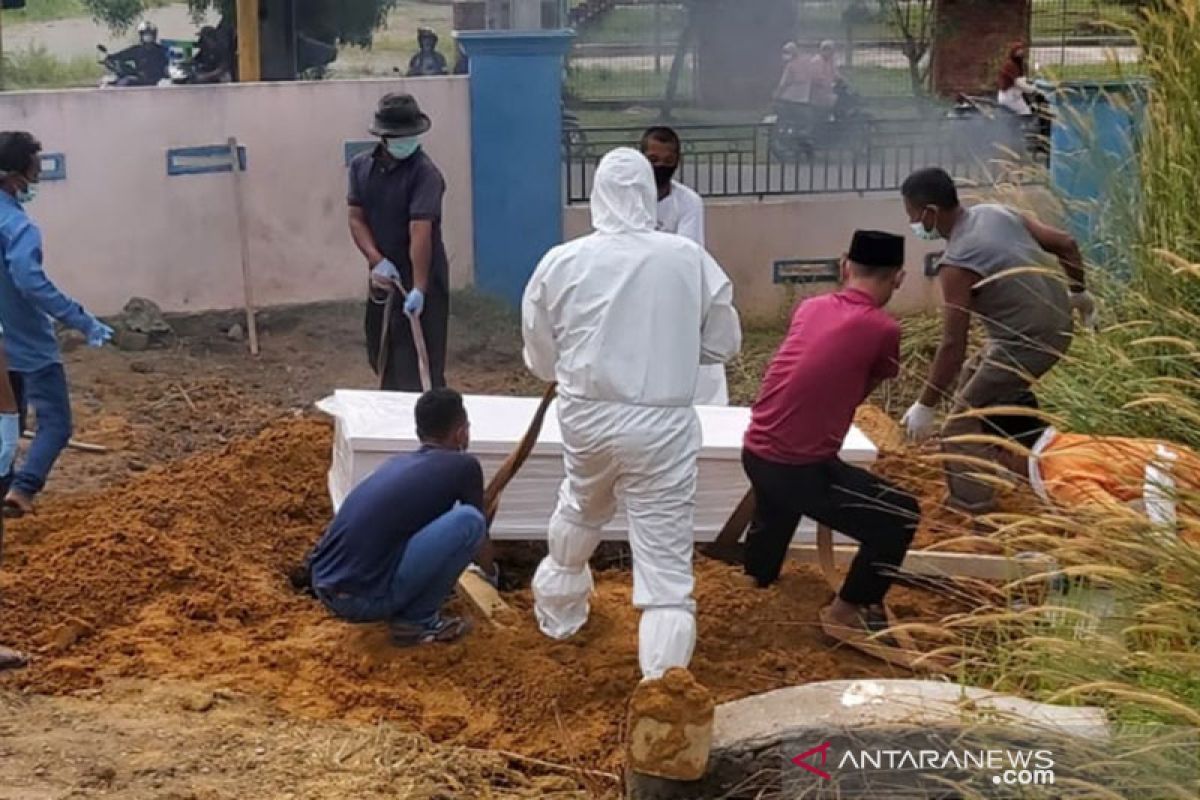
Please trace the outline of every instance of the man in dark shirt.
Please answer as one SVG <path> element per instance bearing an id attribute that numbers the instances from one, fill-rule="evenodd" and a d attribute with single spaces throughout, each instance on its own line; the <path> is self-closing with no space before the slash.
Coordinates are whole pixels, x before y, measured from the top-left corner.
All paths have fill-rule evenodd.
<path id="1" fill-rule="evenodd" d="M 764 588 L 776 580 L 800 519 L 806 516 L 862 543 L 836 600 L 820 614 L 826 634 L 845 641 L 859 641 L 887 621 L 881 604 L 892 581 L 888 573 L 901 565 L 918 526 L 919 508 L 915 499 L 866 470 L 844 463 L 838 456 L 858 405 L 883 381 L 896 377 L 899 367 L 900 327 L 883 309 L 903 279 L 904 239 L 884 232 L 858 231 L 842 266 L 843 290 L 806 300 L 796 309 L 788 333 L 769 366 L 744 440 L 743 463 L 755 493 L 756 511 L 745 549 L 745 572 Z"/>
<path id="2" fill-rule="evenodd" d="M 366 314 L 367 353 L 373 369 L 382 367 L 381 384 L 387 390 L 418 392 L 422 389 L 417 355 L 407 314 L 419 319 L 426 344 L 432 388 L 443 387 L 449 313 L 448 261 L 441 231 L 442 202 L 446 184 L 439 170 L 421 148 L 418 139 L 433 125 L 410 94 L 389 94 L 380 101 L 371 133 L 382 140 L 375 149 L 356 158 L 349 167 L 349 226 L 354 242 L 369 265 L 372 291 Z M 407 292 L 402 313 L 393 314 L 391 320 L 383 320 L 384 300 L 397 283 Z M 381 334 L 384 324 L 388 324 L 387 351 L 380 357 Z"/>
<path id="3" fill-rule="evenodd" d="M 335 615 L 352 622 L 389 621 L 396 646 L 456 640 L 470 631 L 467 619 L 442 616 L 440 610 L 464 570 L 477 555 L 486 540 L 483 473 L 478 460 L 465 453 L 469 442 L 469 421 L 460 395 L 451 389 L 435 389 L 421 396 L 415 407 L 417 433 L 422 445 L 418 451 L 392 458 L 351 491 L 309 558 L 313 591 Z"/>
<path id="4" fill-rule="evenodd" d="M 118 85 L 154 86 L 168 77 L 169 55 L 168 49 L 158 41 L 158 28 L 150 21 L 144 21 L 138 26 L 139 43 L 110 56 L 114 63 L 131 62 L 135 65 L 136 76 L 131 76 Z"/>

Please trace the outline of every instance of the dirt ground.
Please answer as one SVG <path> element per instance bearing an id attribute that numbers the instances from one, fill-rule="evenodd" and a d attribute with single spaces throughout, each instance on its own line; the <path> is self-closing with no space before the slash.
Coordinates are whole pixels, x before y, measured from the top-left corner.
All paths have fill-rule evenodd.
<path id="1" fill-rule="evenodd" d="M 460 748 L 491 749 L 612 774 L 618 771 L 625 704 L 639 677 L 629 571 L 616 567 L 599 572 L 591 620 L 577 639 L 551 643 L 535 629 L 528 590 L 508 595 L 520 618 L 509 630 L 481 629 L 460 644 L 399 651 L 390 646 L 384 626 L 343 624 L 288 586 L 285 573 L 317 538 L 330 513 L 325 484 L 331 428 L 310 406 L 334 388 L 372 385 L 362 348 L 361 309 L 357 304 L 271 311 L 261 315 L 263 356 L 253 360 L 225 333 L 236 315 L 174 320 L 181 337 L 170 348 L 133 353 L 72 347 L 67 358 L 78 420 L 77 438 L 110 447 L 102 456 L 73 451 L 63 456 L 37 514 L 9 524 L 0 587 L 0 639 L 34 654 L 29 668 L 0 676 L 0 799 L 109 796 L 167 798 L 370 796 L 377 792 L 406 797 L 579 796 L 614 792 L 614 781 L 496 756 L 463 756 Z M 897 670 L 853 652 L 832 649 L 813 623 L 830 593 L 814 571 L 792 565 L 772 589 L 750 591 L 735 568 L 701 559 L 697 565 L 700 638 L 692 669 L 720 702 L 796 683 L 835 678 L 896 675 Z M 511 325 L 469 299 L 460 305 L 452 333 L 451 384 L 472 392 L 537 392 L 522 370 Z M 431 774 L 410 751 L 443 764 L 447 752 L 460 754 L 458 786 L 436 794 L 401 783 Z M 893 598 L 894 610 L 905 619 L 935 619 L 954 609 L 950 602 L 900 587 Z M 387 749 L 393 759 L 360 755 L 353 741 Z"/>

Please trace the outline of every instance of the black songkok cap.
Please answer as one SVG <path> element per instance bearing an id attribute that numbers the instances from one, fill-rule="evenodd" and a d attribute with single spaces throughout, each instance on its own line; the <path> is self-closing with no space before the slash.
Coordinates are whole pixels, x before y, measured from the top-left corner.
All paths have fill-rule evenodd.
<path id="1" fill-rule="evenodd" d="M 892 269 L 902 267 L 904 263 L 904 238 L 888 232 L 859 230 L 855 232 L 849 254 L 849 259 L 856 264 L 869 268 Z"/>

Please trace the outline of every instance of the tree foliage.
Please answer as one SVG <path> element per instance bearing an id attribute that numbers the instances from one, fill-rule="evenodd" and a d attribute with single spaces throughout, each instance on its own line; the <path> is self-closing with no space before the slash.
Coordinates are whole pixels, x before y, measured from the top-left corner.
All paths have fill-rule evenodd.
<path id="1" fill-rule="evenodd" d="M 295 0 L 296 29 L 305 35 L 322 41 L 367 46 L 371 44 L 373 33 L 386 22 L 387 15 L 397 4 L 399 0 Z M 141 18 L 147 5 L 144 0 L 82 0 L 95 18 L 115 32 L 125 32 Z M 195 15 L 213 11 L 232 22 L 236 13 L 236 0 L 188 0 L 189 7 Z"/>
<path id="2" fill-rule="evenodd" d="M 928 86 L 929 70 L 929 61 L 926 57 L 932 45 L 933 38 L 935 10 L 933 0 L 878 0 L 881 12 L 901 34 L 903 38 L 903 52 L 909 65 L 910 78 L 914 94 L 923 94 Z"/>

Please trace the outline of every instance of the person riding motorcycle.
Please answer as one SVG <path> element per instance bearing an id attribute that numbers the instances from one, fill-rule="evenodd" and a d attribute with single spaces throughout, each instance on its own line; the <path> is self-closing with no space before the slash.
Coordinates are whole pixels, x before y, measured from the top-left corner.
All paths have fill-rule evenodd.
<path id="1" fill-rule="evenodd" d="M 1016 42 L 1011 45 L 1008 57 L 1001 69 L 998 79 L 998 87 L 997 104 L 1022 117 L 1029 117 L 1033 112 L 1024 95 L 1034 93 L 1037 89 L 1027 80 L 1026 49 L 1024 42 Z"/>
<path id="2" fill-rule="evenodd" d="M 117 80 L 116 86 L 153 86 L 168 78 L 169 53 L 165 47 L 158 42 L 158 28 L 151 22 L 147 20 L 139 24 L 137 31 L 139 39 L 138 43 L 117 53 L 107 56 L 106 62 L 116 64 L 129 63 L 133 65 L 132 75 L 125 75 Z"/>
<path id="3" fill-rule="evenodd" d="M 820 43 L 818 52 L 808 62 L 808 77 L 811 89 L 809 101 L 817 113 L 827 118 L 831 117 L 838 102 L 838 88 L 843 82 L 836 64 L 836 44 L 831 40 L 826 40 Z"/>
<path id="4" fill-rule="evenodd" d="M 428 28 L 420 28 L 418 32 L 418 39 L 419 51 L 411 58 L 406 77 L 439 76 L 448 74 L 447 62 L 444 56 L 436 50 L 438 38 L 435 32 Z"/>
<path id="5" fill-rule="evenodd" d="M 782 48 L 783 71 L 778 85 L 773 95 L 777 113 L 781 122 L 803 128 L 807 127 L 811 86 L 806 65 L 801 58 L 798 46 L 793 42 L 788 41 Z"/>
<path id="6" fill-rule="evenodd" d="M 215 27 L 205 26 L 198 31 L 198 46 L 192 61 L 194 72 L 193 82 L 199 84 L 208 84 L 229 82 L 232 77 L 232 55 Z"/>

